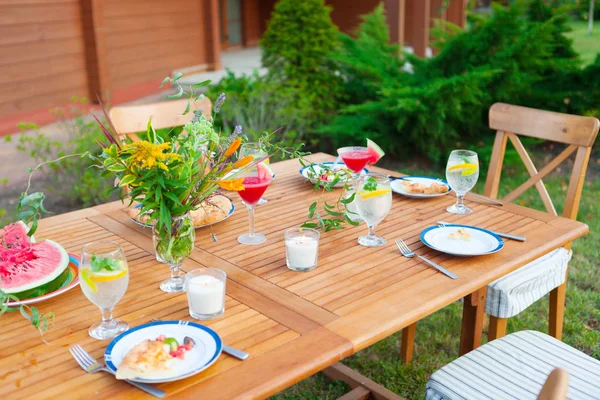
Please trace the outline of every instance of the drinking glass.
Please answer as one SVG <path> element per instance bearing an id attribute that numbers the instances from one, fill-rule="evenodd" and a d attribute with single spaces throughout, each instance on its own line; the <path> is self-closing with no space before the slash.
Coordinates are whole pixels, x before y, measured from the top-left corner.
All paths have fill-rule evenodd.
<path id="1" fill-rule="evenodd" d="M 355 200 L 358 213 L 368 226 L 368 235 L 358 237 L 358 243 L 364 246 L 371 247 L 376 247 L 384 245 L 387 242 L 385 238 L 375 235 L 375 227 L 385 218 L 391 209 L 392 199 L 390 180 L 386 175 L 378 173 L 371 172 L 359 177 L 356 183 L 356 193 Z"/>
<path id="2" fill-rule="evenodd" d="M 464 205 L 464 197 L 475 185 L 479 176 L 479 166 L 477 153 L 469 150 L 453 150 L 449 157 L 446 169 L 446 179 L 451 188 L 457 194 L 457 200 L 455 204 L 447 208 L 448 212 L 456 214 L 469 214 L 473 210 Z"/>
<path id="3" fill-rule="evenodd" d="M 207 320 L 219 317 L 224 313 L 225 307 L 226 279 L 226 273 L 222 270 L 211 268 L 200 268 L 187 273 L 185 277 L 185 290 L 187 294 L 190 316 L 196 319 L 203 320 Z"/>
<path id="4" fill-rule="evenodd" d="M 242 144 L 240 149 L 239 156 L 240 159 L 247 156 L 253 156 L 255 160 L 264 158 L 268 156 L 268 154 L 263 148 L 260 143 L 256 142 L 249 142 Z M 269 201 L 261 197 L 256 205 L 261 205 L 265 204 Z M 268 164 L 269 162 L 269 157 L 264 162 Z"/>
<path id="5" fill-rule="evenodd" d="M 254 167 L 244 172 L 239 176 L 244 178 L 243 185 L 245 189 L 238 192 L 249 212 L 249 233 L 238 237 L 238 242 L 247 245 L 257 245 L 266 241 L 266 237 L 259 233 L 255 233 L 254 228 L 254 211 L 255 207 L 273 179 L 271 173 L 265 174 L 263 169 L 260 174 L 256 167 Z"/>
<path id="6" fill-rule="evenodd" d="M 344 162 L 347 168 L 353 172 L 353 180 L 356 180 L 366 166 L 372 158 L 368 151 L 367 147 L 353 146 L 345 147 L 337 149 L 338 154 Z"/>
<path id="7" fill-rule="evenodd" d="M 123 250 L 117 242 L 109 241 L 97 241 L 85 245 L 82 250 L 81 263 L 79 269 L 80 285 L 85 296 L 102 311 L 102 321 L 94 324 L 89 329 L 89 335 L 93 338 L 100 340 L 108 340 L 127 330 L 129 325 L 124 321 L 113 318 L 112 313 L 115 306 L 126 292 L 129 280 L 128 265 Z"/>
<path id="8" fill-rule="evenodd" d="M 305 272 L 313 270 L 317 266 L 318 258 L 318 250 L 320 234 L 317 230 L 306 228 L 291 228 L 284 232 L 286 251 L 286 261 L 287 267 L 291 270 L 299 272 Z"/>

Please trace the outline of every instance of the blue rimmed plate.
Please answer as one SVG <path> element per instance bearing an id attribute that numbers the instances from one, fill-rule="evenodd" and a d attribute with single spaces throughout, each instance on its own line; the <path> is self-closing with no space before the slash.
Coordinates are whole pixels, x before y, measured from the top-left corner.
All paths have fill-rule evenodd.
<path id="1" fill-rule="evenodd" d="M 322 186 L 327 182 L 331 182 L 335 179 L 335 175 L 330 175 L 326 180 L 321 177 L 322 171 L 326 170 L 321 166 L 325 166 L 330 169 L 337 170 L 345 169 L 351 172 L 346 166 L 343 162 L 323 162 L 321 163 L 315 163 L 307 166 L 300 169 L 300 173 L 304 178 L 308 180 L 313 184 L 320 182 Z M 344 186 L 344 182 L 339 182 L 333 187 L 339 188 Z M 370 172 L 364 167 L 362 174 Z"/>
<path id="2" fill-rule="evenodd" d="M 186 351 L 183 360 L 175 359 L 172 366 L 173 372 L 166 375 L 162 375 L 146 379 L 131 379 L 136 382 L 153 383 L 169 382 L 186 378 L 196 374 L 210 367 L 218 358 L 222 350 L 222 341 L 216 332 L 205 326 L 192 322 L 182 320 L 178 321 L 160 321 L 144 324 L 131 329 L 121 334 L 112 340 L 106 349 L 104 356 L 106 365 L 111 371 L 115 372 L 125 356 L 134 346 L 145 340 L 154 340 L 161 335 L 175 338 L 179 343 L 183 343 L 185 336 L 192 338 L 195 344 L 191 351 Z"/>
<path id="3" fill-rule="evenodd" d="M 437 178 L 422 176 L 408 176 L 400 179 L 394 179 L 390 184 L 392 191 L 410 198 L 430 198 L 442 196 L 448 193 L 450 189 L 448 184 L 445 180 Z M 434 183 L 443 184 L 447 189 L 443 192 L 427 194 L 423 193 L 412 193 L 408 191 L 406 185 L 405 187 L 405 182 L 418 183 L 423 185 L 429 187 Z"/>
<path id="4" fill-rule="evenodd" d="M 29 305 L 38 303 L 60 295 L 70 290 L 79 285 L 80 282 L 78 273 L 80 261 L 79 257 L 73 254 L 69 253 L 68 276 L 60 287 L 53 291 L 40 296 L 19 301 L 12 301 L 4 303 L 7 307 L 17 307 L 20 305 Z"/>
<path id="5" fill-rule="evenodd" d="M 480 228 L 466 225 L 450 224 L 443 227 L 438 226 L 434 226 L 427 228 L 421 232 L 420 237 L 422 242 L 429 247 L 433 249 L 447 254 L 461 256 L 474 256 L 490 254 L 500 251 L 504 246 L 503 240 L 493 232 Z M 450 238 L 450 234 L 457 232 L 459 228 L 463 228 L 470 236 L 470 240 L 459 240 Z"/>

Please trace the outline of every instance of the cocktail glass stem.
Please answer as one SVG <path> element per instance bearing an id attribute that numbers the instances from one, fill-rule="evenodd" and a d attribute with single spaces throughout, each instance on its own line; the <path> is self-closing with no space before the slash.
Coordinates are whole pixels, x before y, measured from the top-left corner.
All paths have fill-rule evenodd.
<path id="1" fill-rule="evenodd" d="M 112 314 L 112 308 L 107 308 L 109 309 L 101 309 L 102 315 L 102 325 L 107 328 L 109 329 L 113 327 L 115 321 L 114 320 Z"/>
<path id="2" fill-rule="evenodd" d="M 171 275 L 170 279 L 163 281 L 160 285 L 161 290 L 168 293 L 184 292 L 184 280 L 181 274 L 181 264 L 169 264 Z"/>
<path id="3" fill-rule="evenodd" d="M 372 226 L 368 225 L 368 236 L 374 238 L 372 237 L 376 237 L 375 230 L 375 226 Z"/>
<path id="4" fill-rule="evenodd" d="M 252 205 L 248 205 L 247 203 L 247 206 L 249 214 L 249 237 L 253 237 L 255 233 L 254 226 L 254 206 Z"/>
<path id="5" fill-rule="evenodd" d="M 457 200 L 456 205 L 457 209 L 463 209 L 464 207 L 464 194 L 458 194 L 457 192 Z"/>

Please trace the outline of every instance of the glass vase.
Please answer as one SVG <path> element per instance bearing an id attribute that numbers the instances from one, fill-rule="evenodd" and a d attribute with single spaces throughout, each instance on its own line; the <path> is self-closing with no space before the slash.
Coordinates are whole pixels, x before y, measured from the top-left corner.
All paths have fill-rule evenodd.
<path id="1" fill-rule="evenodd" d="M 193 222 L 189 214 L 186 214 L 181 216 L 172 218 L 170 227 L 164 226 L 159 227 L 156 223 L 153 228 L 153 240 L 157 261 L 168 264 L 171 271 L 171 278 L 160 283 L 160 288 L 165 292 L 171 293 L 184 291 L 184 280 L 181 274 L 181 266 L 184 260 L 189 257 L 194 247 L 195 233 Z"/>

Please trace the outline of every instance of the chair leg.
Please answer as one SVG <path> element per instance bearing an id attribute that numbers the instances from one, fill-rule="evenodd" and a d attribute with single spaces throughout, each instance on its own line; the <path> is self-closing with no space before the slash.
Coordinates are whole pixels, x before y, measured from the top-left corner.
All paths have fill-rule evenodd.
<path id="1" fill-rule="evenodd" d="M 488 342 L 497 339 L 506 335 L 507 325 L 508 318 L 501 318 L 490 316 L 490 321 L 488 331 Z"/>
<path id="2" fill-rule="evenodd" d="M 566 290 L 566 279 L 564 283 L 550 292 L 549 319 L 549 334 L 558 340 L 562 340 L 562 334 L 564 317 L 564 313 Z"/>
<path id="3" fill-rule="evenodd" d="M 416 322 L 402 329 L 402 336 L 400 350 L 400 356 L 402 361 L 406 364 L 410 363 L 412 359 L 413 353 L 416 330 Z"/>

